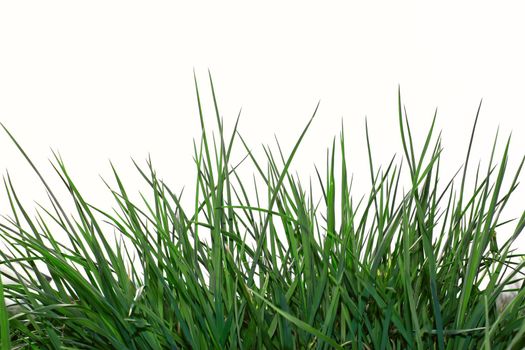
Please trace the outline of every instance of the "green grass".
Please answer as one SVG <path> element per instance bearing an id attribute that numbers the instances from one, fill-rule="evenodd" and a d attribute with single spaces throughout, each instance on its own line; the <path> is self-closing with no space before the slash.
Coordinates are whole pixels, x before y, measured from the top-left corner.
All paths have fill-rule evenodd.
<path id="1" fill-rule="evenodd" d="M 18 348 L 29 349 L 333 349 L 508 349 L 525 347 L 525 295 L 522 255 L 514 251 L 512 245 L 525 226 L 525 212 L 515 220 L 499 219 L 518 184 L 523 158 L 516 172 L 508 174 L 509 138 L 501 155 L 496 152 L 497 137 L 486 169 L 476 168 L 474 181 L 468 168 L 478 109 L 463 167 L 454 178 L 443 182 L 439 177 L 442 146 L 433 121 L 423 145 L 414 144 L 411 130 L 399 96 L 399 126 L 404 157 L 378 169 L 373 160 L 367 127 L 366 131 L 371 183 L 366 196 L 356 200 L 351 196 L 352 182 L 347 166 L 343 133 L 328 154 L 326 169 L 317 171 L 318 182 L 304 186 L 291 171 L 292 160 L 310 125 L 311 119 L 288 155 L 279 146 L 277 154 L 265 147 L 266 159 L 257 159 L 236 129 L 224 130 L 210 76 L 216 116 L 204 118 L 196 80 L 195 84 L 202 134 L 194 149 L 196 185 L 193 195 L 194 205 L 182 207 L 181 197 L 160 179 L 149 160 L 144 168 L 135 164 L 149 191 L 138 201 L 133 201 L 116 169 L 108 187 L 114 198 L 114 211 L 107 212 L 87 201 L 69 175 L 63 160 L 56 153 L 53 164 L 74 204 L 74 210 L 56 196 L 13 136 L 5 130 L 41 179 L 49 195 L 49 205 L 38 207 L 35 216 L 22 204 L 9 176 L 5 176 L 5 189 L 12 212 L 5 215 L 0 225 L 0 239 L 7 247 L 0 251 L 0 265 L 6 281 L 0 284 L 0 349 Z M 501 310 L 496 303 L 504 292 L 514 287 L 517 295 Z M 239 175 L 239 169 L 252 167 L 257 181 Z M 511 234 L 508 240 L 495 239 L 503 224 Z M 233 148 L 246 155 L 242 163 L 231 161 Z M 215 136 L 205 132 L 214 124 Z M 321 198 L 313 198 L 317 188 Z"/>

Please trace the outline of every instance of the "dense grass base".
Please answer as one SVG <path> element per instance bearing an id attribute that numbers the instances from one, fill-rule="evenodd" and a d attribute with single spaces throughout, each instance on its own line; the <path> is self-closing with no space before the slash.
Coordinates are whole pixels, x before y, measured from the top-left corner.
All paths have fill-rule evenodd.
<path id="1" fill-rule="evenodd" d="M 280 150 L 277 156 L 267 149 L 265 162 L 257 161 L 235 127 L 228 135 L 223 128 L 210 78 L 216 112 L 217 142 L 208 140 L 197 85 L 196 89 L 202 129 L 201 140 L 195 146 L 196 182 L 194 207 L 182 208 L 180 197 L 161 181 L 151 166 L 137 168 L 151 191 L 141 202 L 132 202 L 118 173 L 114 170 L 114 212 L 107 212 L 87 202 L 72 181 L 60 156 L 55 157 L 56 170 L 72 196 L 76 211 L 67 210 L 34 166 L 49 194 L 50 206 L 40 208 L 33 218 L 19 200 L 9 177 L 4 180 L 12 211 L 0 225 L 0 239 L 7 247 L 0 252 L 0 264 L 4 282 L 0 284 L 0 348 L 61 349 L 293 349 L 297 348 L 394 349 L 490 349 L 522 348 L 525 344 L 523 261 L 510 247 L 525 225 L 525 212 L 513 222 L 500 222 L 500 216 L 517 185 L 523 159 L 507 190 L 501 185 L 507 176 L 508 145 L 499 158 L 493 149 L 487 170 L 477 169 L 474 183 L 466 183 L 472 133 L 464 167 L 456 178 L 442 184 L 438 176 L 442 147 L 432 124 L 424 145 L 416 148 L 399 98 L 399 123 L 406 170 L 394 160 L 378 171 L 374 168 L 367 134 L 371 182 L 369 194 L 356 202 L 350 195 L 352 184 L 346 168 L 344 134 L 330 152 L 325 173 L 317 172 L 322 198 L 313 198 L 312 184 L 304 188 L 288 169 L 311 120 L 287 157 Z M 252 179 L 239 178 L 236 164 L 231 165 L 232 146 L 239 144 L 247 154 L 242 166 L 251 163 L 259 177 L 258 188 L 251 187 Z M 496 229 L 502 224 L 513 225 L 511 237 L 503 243 L 496 240 Z M 508 289 L 515 289 L 516 296 L 502 306 L 499 300 Z M 14 142 L 31 165 L 31 161 L 14 138 Z"/>

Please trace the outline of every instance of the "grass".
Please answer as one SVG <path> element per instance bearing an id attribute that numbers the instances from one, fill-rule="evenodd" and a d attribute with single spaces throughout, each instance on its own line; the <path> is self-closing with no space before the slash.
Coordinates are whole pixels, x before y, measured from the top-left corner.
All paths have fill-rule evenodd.
<path id="1" fill-rule="evenodd" d="M 8 349 L 316 349 L 516 349 L 525 346 L 525 294 L 522 255 L 515 252 L 512 245 L 525 226 L 525 212 L 515 220 L 499 219 L 517 186 L 523 161 L 512 175 L 507 168 L 510 136 L 502 154 L 496 154 L 497 136 L 487 169 L 475 168 L 475 182 L 468 181 L 470 153 L 479 113 L 478 109 L 463 169 L 443 184 L 439 177 L 442 147 L 440 135 L 435 135 L 434 118 L 423 145 L 416 146 L 399 96 L 399 125 L 404 157 L 376 170 L 366 129 L 371 185 L 367 195 L 356 201 L 351 197 L 352 183 L 347 167 L 343 131 L 329 152 L 326 169 L 317 171 L 318 183 L 304 187 L 290 169 L 295 154 L 312 121 L 308 123 L 288 156 L 279 146 L 278 154 L 265 147 L 266 160 L 257 160 L 235 127 L 226 133 L 220 116 L 210 75 L 216 117 L 204 120 L 197 81 L 195 83 L 202 134 L 194 149 L 196 180 L 193 206 L 183 209 L 181 195 L 174 192 L 158 176 L 149 160 L 144 168 L 135 164 L 150 193 L 133 202 L 119 173 L 114 169 L 113 185 L 107 185 L 114 198 L 114 211 L 107 212 L 87 201 L 71 178 L 61 157 L 56 153 L 53 164 L 74 202 L 74 211 L 58 198 L 13 136 L 5 130 L 41 179 L 49 195 L 49 206 L 40 206 L 33 216 L 21 202 L 9 176 L 4 177 L 5 188 L 12 212 L 0 223 L 0 236 L 6 247 L 0 253 L 0 265 L 6 282 L 0 284 L 0 349 Z M 255 181 L 239 176 L 238 168 L 251 166 L 259 178 Z M 510 289 L 514 289 L 517 295 L 502 309 L 496 302 Z M 241 165 L 230 160 L 233 147 L 240 147 L 246 156 Z M 512 231 L 508 240 L 495 239 L 502 224 Z M 214 122 L 216 139 L 205 132 Z M 313 198 L 314 187 L 320 188 L 320 198 Z"/>

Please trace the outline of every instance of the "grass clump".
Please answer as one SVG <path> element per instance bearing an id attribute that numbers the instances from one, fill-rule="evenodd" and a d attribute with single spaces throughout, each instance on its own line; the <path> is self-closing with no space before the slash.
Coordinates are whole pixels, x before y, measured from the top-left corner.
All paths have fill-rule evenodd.
<path id="1" fill-rule="evenodd" d="M 351 196 L 352 182 L 346 167 L 344 133 L 330 151 L 325 175 L 317 171 L 321 198 L 313 198 L 312 184 L 305 188 L 289 169 L 311 119 L 288 156 L 267 149 L 265 162 L 256 159 L 235 126 L 229 134 L 224 130 L 210 76 L 218 138 L 209 142 L 196 81 L 196 91 L 202 128 L 201 141 L 195 144 L 196 184 L 193 207 L 183 208 L 180 195 L 171 190 L 157 175 L 149 160 L 146 167 L 136 165 L 151 193 L 138 202 L 132 200 L 118 172 L 113 168 L 115 186 L 108 186 L 114 197 L 115 211 L 108 212 L 88 202 L 73 182 L 62 159 L 55 154 L 54 167 L 72 197 L 74 212 L 58 199 L 16 140 L 8 133 L 41 179 L 49 195 L 50 206 L 39 208 L 34 218 L 21 203 L 8 175 L 4 184 L 12 210 L 0 224 L 0 238 L 5 247 L 0 253 L 0 264 L 5 281 L 0 283 L 0 349 L 38 349 L 397 349 L 505 349 L 525 346 L 523 260 L 511 247 L 525 225 L 525 212 L 515 221 L 501 221 L 500 216 L 517 185 L 523 160 L 505 188 L 510 137 L 501 156 L 495 153 L 496 137 L 487 170 L 477 169 L 474 183 L 466 183 L 469 156 L 476 123 L 472 131 L 465 164 L 455 178 L 442 184 L 439 174 L 442 147 L 440 137 L 434 135 L 434 118 L 423 146 L 417 149 L 399 97 L 399 124 L 405 162 L 392 161 L 379 171 L 374 168 L 366 129 L 371 182 L 368 194 L 356 202 Z M 230 160 L 234 145 L 242 147 L 259 178 L 259 187 L 238 175 L 238 166 Z M 510 238 L 503 242 L 496 240 L 496 230 L 502 225 L 512 226 Z M 510 288 L 516 291 L 514 298 L 503 307 L 497 302 Z M 408 186 L 403 186 L 402 163 L 406 168 Z"/>

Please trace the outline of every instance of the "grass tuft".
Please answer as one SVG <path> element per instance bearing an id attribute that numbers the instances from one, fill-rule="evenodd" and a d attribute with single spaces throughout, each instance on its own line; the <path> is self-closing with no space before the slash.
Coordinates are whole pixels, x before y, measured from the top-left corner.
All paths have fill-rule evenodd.
<path id="1" fill-rule="evenodd" d="M 265 148 L 266 159 L 257 159 L 238 132 L 238 119 L 230 133 L 225 132 L 210 74 L 209 78 L 215 112 L 213 123 L 204 118 L 197 78 L 195 84 L 202 138 L 194 146 L 195 178 L 194 205 L 185 208 L 179 196 L 159 178 L 149 159 L 144 167 L 134 163 L 150 193 L 133 201 L 119 172 L 113 167 L 113 185 L 106 183 L 114 198 L 114 211 L 108 212 L 87 201 L 70 176 L 63 160 L 55 153 L 53 165 L 73 201 L 73 208 L 59 199 L 11 133 L 3 128 L 39 177 L 49 195 L 49 205 L 38 207 L 34 216 L 23 206 L 8 174 L 3 180 L 11 211 L 0 223 L 0 240 L 5 247 L 0 252 L 0 349 L 10 349 L 333 349 L 516 349 L 525 346 L 525 288 L 523 270 L 525 259 L 513 250 L 513 244 L 525 226 L 525 210 L 519 219 L 502 221 L 500 217 L 517 186 L 525 157 L 512 175 L 508 169 L 510 136 L 501 155 L 496 153 L 497 137 L 486 169 L 476 169 L 474 183 L 467 183 L 470 154 L 481 105 L 476 114 L 461 179 L 453 178 L 443 184 L 439 176 L 442 148 L 440 135 L 435 136 L 435 114 L 421 148 L 414 144 L 412 131 L 399 94 L 398 117 L 404 160 L 391 162 L 385 167 L 374 169 L 368 126 L 365 127 L 371 184 L 368 194 L 356 202 L 352 196 L 352 179 L 347 168 L 343 131 L 328 153 L 326 169 L 317 170 L 318 184 L 303 185 L 290 169 L 295 155 L 316 114 L 317 108 L 289 154 Z M 239 174 L 239 169 L 251 165 L 258 176 L 253 182 Z M 233 147 L 239 147 L 245 156 L 240 164 L 231 160 Z M 506 241 L 497 236 L 504 224 L 512 232 Z M 316 187 L 323 193 L 318 199 L 313 196 Z M 514 298 L 501 303 L 510 290 Z M 214 123 L 215 134 L 208 133 Z"/>

